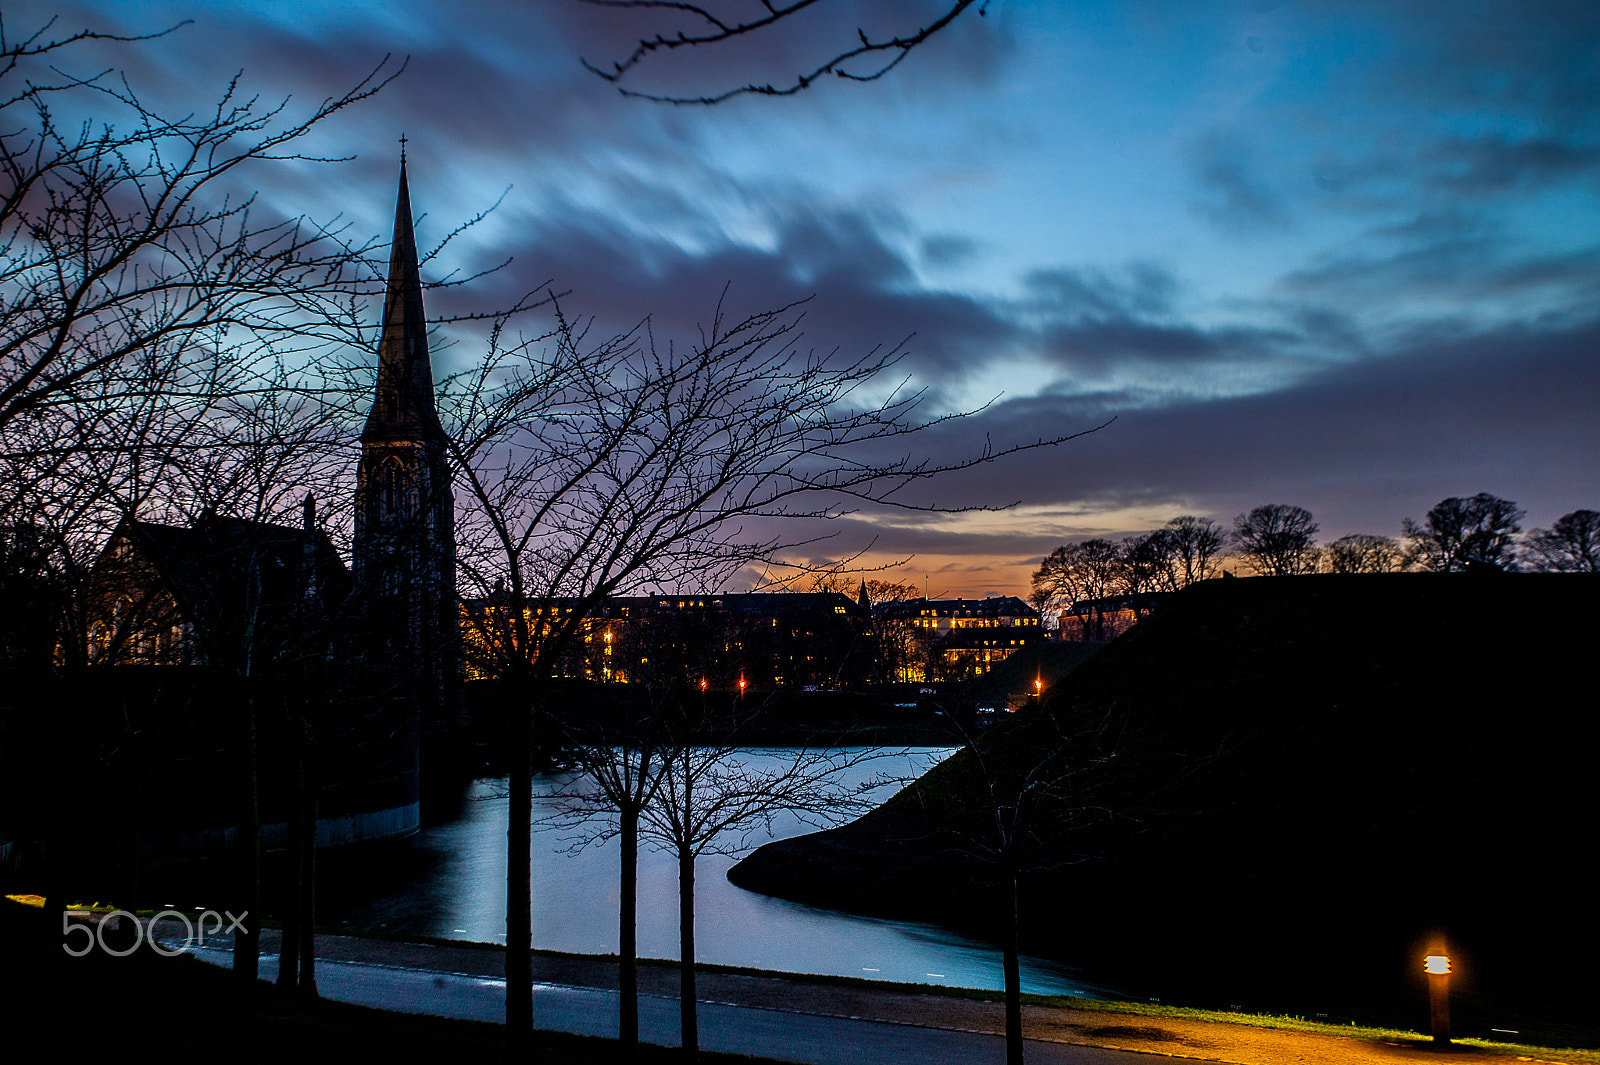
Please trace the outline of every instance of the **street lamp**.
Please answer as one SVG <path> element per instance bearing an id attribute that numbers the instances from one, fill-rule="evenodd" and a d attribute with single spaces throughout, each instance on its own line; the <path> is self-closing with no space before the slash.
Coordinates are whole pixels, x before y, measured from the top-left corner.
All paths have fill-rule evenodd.
<path id="1" fill-rule="evenodd" d="M 1442 946 L 1434 946 L 1424 960 L 1424 968 L 1428 975 L 1432 1038 L 1436 1045 L 1447 1046 L 1451 1043 L 1448 995 L 1449 974 L 1451 970 L 1450 961 Z"/>

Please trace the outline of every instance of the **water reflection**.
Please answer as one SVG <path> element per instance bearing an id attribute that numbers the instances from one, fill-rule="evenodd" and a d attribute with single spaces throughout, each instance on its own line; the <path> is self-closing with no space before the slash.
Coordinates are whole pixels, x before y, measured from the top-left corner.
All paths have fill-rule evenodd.
<path id="1" fill-rule="evenodd" d="M 700 961 L 786 971 L 996 989 L 1004 983 L 997 949 L 933 925 L 849 915 L 750 893 L 731 884 L 725 876 L 734 859 L 707 855 L 696 868 L 697 948 Z M 331 919 L 407 933 L 486 942 L 504 942 L 508 800 L 505 779 L 475 781 L 459 818 L 427 828 L 410 842 L 405 859 L 376 891 L 369 884 L 365 898 L 332 906 Z M 536 823 L 533 839 L 533 940 L 536 947 L 581 953 L 611 953 L 617 951 L 618 847 L 610 841 L 573 851 L 573 832 Z M 641 846 L 638 899 L 638 940 L 641 957 L 677 958 L 677 870 L 672 856 Z M 1033 993 L 1104 994 L 1070 969 L 1047 960 L 1022 958 L 1022 990 Z M 897 751 L 850 770 L 857 781 L 881 775 L 906 779 L 919 774 L 951 753 L 944 748 Z M 569 777 L 553 775 L 535 779 L 535 821 L 555 811 L 555 795 Z M 751 845 L 812 830 L 791 815 L 780 815 Z M 785 758 L 782 752 L 751 750 L 741 756 L 755 763 Z"/>

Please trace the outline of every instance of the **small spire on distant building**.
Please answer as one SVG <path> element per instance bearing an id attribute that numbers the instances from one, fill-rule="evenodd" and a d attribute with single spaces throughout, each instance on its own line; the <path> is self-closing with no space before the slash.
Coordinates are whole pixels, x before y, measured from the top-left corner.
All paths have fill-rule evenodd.
<path id="1" fill-rule="evenodd" d="M 316 507 L 314 494 L 308 492 L 303 502 L 302 513 L 302 519 L 303 529 L 308 532 L 314 531 L 316 527 Z"/>

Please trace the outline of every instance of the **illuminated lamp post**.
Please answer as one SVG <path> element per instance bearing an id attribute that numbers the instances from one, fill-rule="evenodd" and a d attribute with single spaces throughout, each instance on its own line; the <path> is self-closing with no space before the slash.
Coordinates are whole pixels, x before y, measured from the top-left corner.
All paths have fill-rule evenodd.
<path id="1" fill-rule="evenodd" d="M 604 634 L 604 640 L 605 644 L 604 655 L 603 680 L 609 682 L 612 676 L 612 665 L 611 661 L 612 647 L 612 632 L 608 629 Z"/>
<path id="2" fill-rule="evenodd" d="M 1034 687 L 1035 691 L 1034 693 L 1036 704 L 1042 701 L 1042 673 L 1036 673 L 1036 678 Z"/>
<path id="3" fill-rule="evenodd" d="M 1425 971 L 1428 975 L 1432 1038 L 1435 1045 L 1448 1046 L 1451 1042 L 1448 998 L 1449 986 L 1450 961 L 1442 946 L 1434 946 L 1425 959 Z"/>

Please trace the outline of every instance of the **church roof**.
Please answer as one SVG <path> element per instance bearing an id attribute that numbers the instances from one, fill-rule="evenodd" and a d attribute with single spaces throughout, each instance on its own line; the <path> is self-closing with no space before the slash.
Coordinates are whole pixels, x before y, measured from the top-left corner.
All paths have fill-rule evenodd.
<path id="1" fill-rule="evenodd" d="M 342 603 L 349 591 L 349 574 L 327 535 L 323 531 L 205 514 L 186 529 L 125 517 L 95 565 L 96 576 L 109 587 L 157 580 L 171 591 L 180 613 L 206 637 L 229 639 L 258 624 L 300 616 L 310 595 L 328 604 Z"/>

